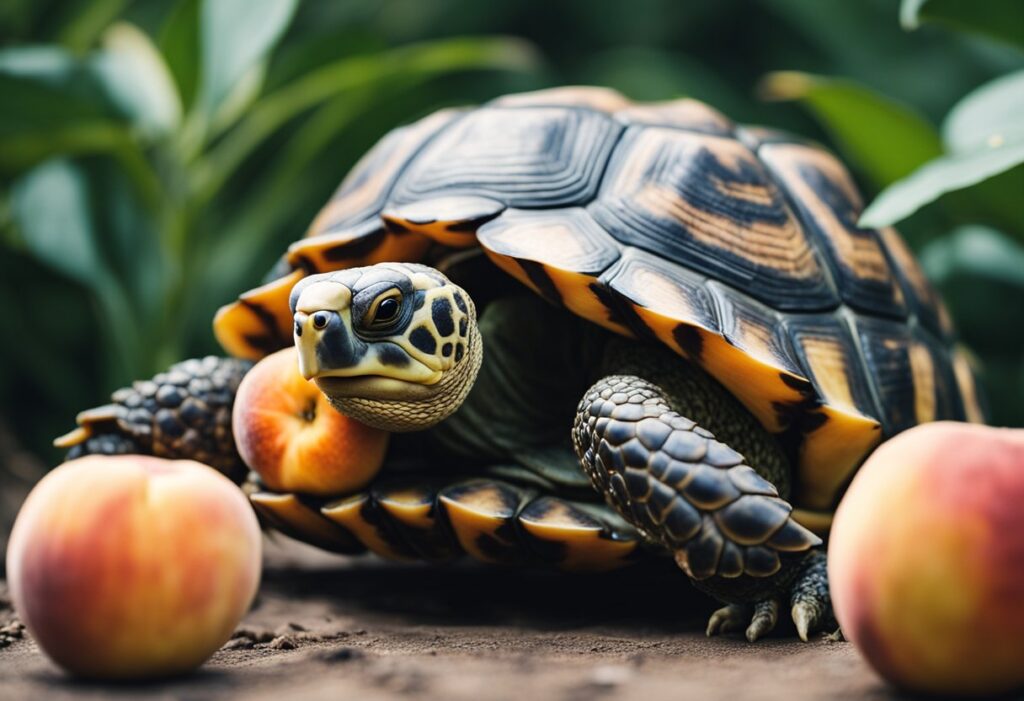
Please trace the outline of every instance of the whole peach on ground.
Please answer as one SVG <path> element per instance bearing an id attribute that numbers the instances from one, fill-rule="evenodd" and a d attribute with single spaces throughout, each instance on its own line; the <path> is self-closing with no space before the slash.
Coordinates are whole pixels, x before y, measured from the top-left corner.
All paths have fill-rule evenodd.
<path id="1" fill-rule="evenodd" d="M 296 350 L 292 346 L 266 357 L 248 372 L 239 387 L 233 410 L 233 431 L 238 451 L 247 465 L 258 473 L 266 486 L 275 491 L 291 491 L 331 497 L 364 487 L 376 474 L 382 465 L 389 437 L 387 432 L 367 426 L 336 411 L 314 383 L 303 378 L 299 370 Z"/>
<path id="2" fill-rule="evenodd" d="M 998 693 L 1024 685 L 1024 430 L 943 422 L 917 426 L 882 445 L 859 471 L 837 511 L 831 533 L 828 568 L 835 612 L 843 631 L 880 674 L 897 685 L 919 691 L 966 694 Z"/>
<path id="3" fill-rule="evenodd" d="M 184 672 L 198 666 L 226 642 L 254 598 L 260 578 L 261 536 L 256 517 L 241 491 L 215 469 L 190 461 L 172 461 L 142 456 L 88 456 L 57 467 L 36 485 L 21 509 L 12 532 L 7 553 L 7 573 L 14 606 L 37 643 L 58 664 L 76 675 L 99 678 L 143 678 Z"/>

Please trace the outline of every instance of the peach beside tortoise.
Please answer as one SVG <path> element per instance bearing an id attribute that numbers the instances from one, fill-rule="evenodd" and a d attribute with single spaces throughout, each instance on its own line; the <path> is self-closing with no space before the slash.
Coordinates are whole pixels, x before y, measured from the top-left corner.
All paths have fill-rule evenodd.
<path id="1" fill-rule="evenodd" d="M 782 605 L 789 606 L 800 637 L 832 623 L 822 548 L 833 510 L 854 472 L 880 441 L 916 424 L 941 419 L 984 420 L 974 377 L 940 300 L 896 231 L 857 228 L 862 201 L 847 170 L 828 151 L 781 132 L 737 125 L 695 99 L 639 105 L 608 89 L 573 87 L 503 97 L 476 109 L 446 109 L 390 133 L 359 162 L 301 240 L 292 245 L 269 281 L 220 310 L 214 323 L 217 339 L 235 359 L 191 360 L 114 395 L 114 403 L 79 415 L 80 427 L 62 440 L 72 456 L 94 452 L 143 452 L 204 460 L 228 472 L 242 467 L 231 442 L 230 415 L 235 390 L 250 362 L 295 341 L 302 369 L 341 412 L 395 432 L 385 466 L 369 489 L 331 499 L 269 492 L 250 476 L 246 488 L 264 521 L 293 536 L 339 552 L 373 551 L 388 558 L 448 561 L 463 554 L 494 563 L 546 563 L 567 569 L 609 569 L 651 554 L 670 554 L 695 584 L 727 604 L 710 618 L 709 633 L 745 627 L 752 641 L 774 628 Z"/>

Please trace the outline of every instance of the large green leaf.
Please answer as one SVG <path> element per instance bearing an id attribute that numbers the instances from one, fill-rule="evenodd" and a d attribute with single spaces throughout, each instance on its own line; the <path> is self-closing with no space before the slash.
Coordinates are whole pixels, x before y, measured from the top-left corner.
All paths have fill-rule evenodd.
<path id="1" fill-rule="evenodd" d="M 964 97 L 946 116 L 942 129 L 943 139 L 948 150 L 955 153 L 965 153 L 985 148 L 997 143 L 1024 140 L 1024 69 L 1001 77 L 987 83 Z"/>
<path id="2" fill-rule="evenodd" d="M 536 57 L 529 45 L 519 40 L 504 38 L 461 38 L 407 46 L 383 52 L 343 59 L 324 66 L 262 98 L 245 117 L 196 167 L 194 182 L 197 200 L 203 202 L 208 200 L 255 149 L 291 119 L 328 99 L 378 82 L 383 83 L 414 81 L 459 70 L 524 70 L 536 65 Z"/>
<path id="3" fill-rule="evenodd" d="M 78 3 L 81 7 L 62 28 L 58 37 L 60 42 L 74 52 L 83 53 L 92 47 L 94 41 L 125 8 L 128 4 L 128 0 L 87 0 Z"/>
<path id="4" fill-rule="evenodd" d="M 921 164 L 941 154 L 941 143 L 934 129 L 925 119 L 910 108 L 851 81 L 794 72 L 776 72 L 767 75 L 761 85 L 761 95 L 770 100 L 798 100 L 809 109 L 833 138 L 846 157 L 878 187 L 883 187 L 908 174 Z"/>
<path id="5" fill-rule="evenodd" d="M 186 109 L 191 107 L 194 101 L 199 80 L 200 49 L 199 44 L 199 0 L 179 0 L 168 16 L 160 30 L 158 37 L 158 45 L 177 86 L 181 104 Z"/>
<path id="6" fill-rule="evenodd" d="M 908 30 L 914 30 L 924 21 L 933 21 L 945 24 L 955 28 L 980 33 L 1018 47 L 1024 49 L 1024 4 L 1019 0 L 903 0 L 900 9 L 900 18 L 902 26 Z"/>
<path id="7" fill-rule="evenodd" d="M 997 280 L 1020 289 L 1024 296 L 1024 247 L 1000 232 L 980 225 L 966 225 L 957 229 L 927 245 L 920 253 L 921 262 L 929 277 L 940 285 L 955 275 L 967 273 Z"/>
<path id="8" fill-rule="evenodd" d="M 104 34 L 104 50 L 93 58 L 94 71 L 99 75 L 107 95 L 142 132 L 148 135 L 167 135 L 177 127 L 181 118 L 181 104 L 173 79 L 162 57 L 147 35 L 132 25 L 118 22 Z"/>
<path id="9" fill-rule="evenodd" d="M 203 0 L 200 10 L 201 79 L 201 100 L 207 113 L 212 115 L 242 77 L 265 58 L 283 34 L 292 18 L 297 5 L 297 0 Z"/>
<path id="10" fill-rule="evenodd" d="M 4 107 L 0 112 L 0 174 L 11 175 L 22 171 L 55 154 L 100 152 L 121 148 L 130 138 L 126 127 L 116 116 L 100 96 L 91 76 L 61 52 L 13 49 L 0 53 L 0 94 L 4 95 Z"/>
<path id="11" fill-rule="evenodd" d="M 1024 162 L 1024 140 L 1010 144 L 999 144 L 987 149 L 960 154 L 950 154 L 931 161 L 906 178 L 893 184 L 880 194 L 865 210 L 859 221 L 861 227 L 880 227 L 895 224 L 946 193 L 974 185 Z"/>
<path id="12" fill-rule="evenodd" d="M 1021 118 L 1021 110 L 1024 106 L 1024 71 L 1019 71 L 986 84 L 964 97 L 947 116 L 943 129 L 948 153 L 926 164 L 909 176 L 886 189 L 864 212 L 860 223 L 865 226 L 886 226 L 897 222 L 946 193 L 980 183 L 1024 163 L 1024 125 Z M 991 212 L 992 219 L 1008 219 L 1020 221 L 1019 201 L 1013 212 Z M 1006 207 L 1006 197 L 983 198 L 983 200 Z"/>
<path id="13" fill-rule="evenodd" d="M 101 234 L 96 227 L 89 180 L 77 164 L 61 159 L 53 159 L 31 170 L 14 183 L 11 194 L 13 220 L 19 231 L 24 248 L 41 262 L 92 290 L 102 311 L 101 320 L 105 322 L 104 339 L 109 345 L 108 366 L 111 375 L 123 379 L 136 373 L 141 354 L 141 332 L 128 297 L 104 258 L 99 239 Z"/>

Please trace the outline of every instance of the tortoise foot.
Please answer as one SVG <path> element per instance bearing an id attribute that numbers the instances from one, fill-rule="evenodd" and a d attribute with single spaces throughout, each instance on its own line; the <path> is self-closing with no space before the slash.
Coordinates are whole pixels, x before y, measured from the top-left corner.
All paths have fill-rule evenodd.
<path id="1" fill-rule="evenodd" d="M 707 637 L 745 629 L 745 638 L 752 643 L 763 637 L 775 629 L 778 621 L 781 602 L 778 597 L 772 596 L 753 605 L 743 604 L 731 604 L 717 610 L 710 617 L 706 631 Z"/>
<path id="2" fill-rule="evenodd" d="M 805 558 L 791 588 L 791 615 L 799 637 L 806 643 L 810 633 L 835 625 L 827 576 L 827 560 L 825 552 L 819 549 L 814 549 Z"/>
<path id="3" fill-rule="evenodd" d="M 710 617 L 706 630 L 707 637 L 711 637 L 717 634 L 723 634 L 740 630 L 746 626 L 752 615 L 752 607 L 744 604 L 729 604 L 715 611 Z"/>

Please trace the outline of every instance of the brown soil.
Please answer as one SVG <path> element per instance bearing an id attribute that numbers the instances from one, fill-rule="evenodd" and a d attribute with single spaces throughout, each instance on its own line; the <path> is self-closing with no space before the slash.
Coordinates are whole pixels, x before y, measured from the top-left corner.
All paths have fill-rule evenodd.
<path id="1" fill-rule="evenodd" d="M 695 593 L 678 573 L 667 568 L 638 569 L 601 576 L 576 576 L 464 566 L 440 568 L 389 565 L 371 558 L 346 559 L 313 552 L 301 545 L 280 543 L 269 545 L 264 580 L 258 601 L 233 638 L 198 672 L 183 678 L 146 684 L 115 685 L 84 682 L 68 678 L 45 658 L 27 635 L 22 637 L 9 609 L 0 611 L 6 645 L 0 649 L 0 699 L 195 699 L 199 700 L 384 699 L 583 699 L 660 699 L 900 699 L 871 673 L 849 643 L 797 643 L 790 628 L 752 646 L 738 635 L 706 639 L 701 629 L 713 604 Z"/>

